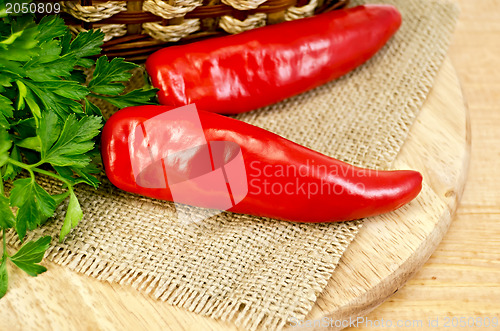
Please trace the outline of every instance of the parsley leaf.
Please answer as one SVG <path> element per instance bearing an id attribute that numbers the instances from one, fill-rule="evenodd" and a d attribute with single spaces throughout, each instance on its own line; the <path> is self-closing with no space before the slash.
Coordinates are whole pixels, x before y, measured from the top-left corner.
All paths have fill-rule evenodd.
<path id="1" fill-rule="evenodd" d="M 60 194 L 54 195 L 52 196 L 56 204 L 56 206 L 60 205 L 69 195 L 69 191 L 67 191 L 65 192 Z"/>
<path id="2" fill-rule="evenodd" d="M 15 226 L 15 218 L 9 206 L 9 200 L 6 196 L 0 195 L 0 228 L 5 229 L 11 228 Z"/>
<path id="3" fill-rule="evenodd" d="M 8 275 L 6 266 L 7 260 L 6 256 L 3 256 L 1 260 L 0 267 L 0 298 L 1 298 L 6 294 L 8 287 Z"/>
<path id="4" fill-rule="evenodd" d="M 49 40 L 44 42 L 40 44 L 40 49 L 38 53 L 30 59 L 26 66 L 32 65 L 34 63 L 48 63 L 59 59 L 62 48 L 61 48 L 59 40 L 53 39 L 55 40 Z"/>
<path id="5" fill-rule="evenodd" d="M 103 99 L 115 106 L 119 108 L 123 108 L 131 106 L 149 104 L 155 104 L 153 100 L 156 95 L 157 89 L 152 88 L 138 89 L 122 95 L 125 88 L 123 81 L 128 81 L 131 77 L 130 71 L 138 66 L 131 63 L 125 62 L 123 58 L 115 58 L 108 62 L 107 57 L 103 56 L 98 59 L 92 80 L 89 82 L 88 87 L 94 97 Z"/>
<path id="6" fill-rule="evenodd" d="M 77 61 L 75 57 L 70 56 L 66 56 L 60 57 L 58 53 L 55 60 L 47 62 L 43 61 L 34 61 L 26 65 L 24 69 L 27 69 L 26 74 L 29 78 L 35 81 L 45 83 L 46 80 L 52 80 L 57 79 L 60 77 L 69 77 Z M 44 58 L 45 60 L 48 58 Z"/>
<path id="7" fill-rule="evenodd" d="M 22 246 L 17 253 L 10 257 L 10 260 L 18 267 L 24 271 L 31 276 L 35 276 L 46 271 L 46 268 L 38 264 L 43 259 L 45 252 L 48 248 L 50 244 L 51 238 L 50 236 L 44 236 L 37 240 L 28 242 Z"/>
<path id="8" fill-rule="evenodd" d="M 53 41 L 54 38 L 58 38 L 64 36 L 67 32 L 68 28 L 65 24 L 63 19 L 56 16 L 44 16 L 40 21 L 38 25 L 38 30 L 39 32 L 36 38 L 39 42 Z"/>
<path id="9" fill-rule="evenodd" d="M 102 116 L 102 112 L 101 111 L 97 106 L 87 99 L 85 101 L 85 110 L 86 114 L 91 115 Z"/>
<path id="10" fill-rule="evenodd" d="M 50 150 L 51 146 L 56 142 L 59 137 L 62 127 L 61 123 L 57 116 L 54 112 L 46 112 L 42 115 L 39 127 L 36 130 L 37 136 L 40 141 L 40 146 L 41 150 L 46 151 Z"/>
<path id="11" fill-rule="evenodd" d="M 16 231 L 21 241 L 24 237 L 27 229 L 33 230 L 39 225 L 53 215 L 56 205 L 54 200 L 36 181 L 31 178 L 25 178 L 14 181 L 14 186 L 10 194 L 10 204 L 19 207 L 16 219 Z"/>
<path id="12" fill-rule="evenodd" d="M 131 70 L 138 66 L 119 58 L 110 60 L 106 57 L 95 58 L 101 51 L 104 35 L 100 30 L 81 32 L 74 38 L 62 19 L 57 16 L 44 16 L 37 24 L 31 14 L 6 15 L 4 1 L 0 0 L 0 225 L 5 237 L 5 229 L 14 228 L 22 242 L 27 232 L 43 224 L 54 214 L 56 207 L 70 197 L 60 235 L 60 241 L 76 226 L 84 215 L 73 186 L 82 183 L 98 188 L 100 168 L 99 135 L 104 121 L 100 107 L 91 101 L 91 97 L 98 97 L 110 104 L 121 108 L 133 105 L 155 103 L 156 90 L 149 86 L 142 89 L 125 92 L 125 82 L 131 79 Z M 46 269 L 39 264 L 50 242 L 50 237 L 46 237 L 25 244 L 10 260 L 33 277 Z M 39 175 L 48 176 L 59 181 L 63 190 L 62 194 L 50 195 L 36 182 Z M 8 257 L 4 240 L 0 266 L 0 297 L 6 293 L 8 278 L 6 264 Z M 10 192 L 4 192 L 3 180 L 11 181 Z M 29 177 L 17 178 L 21 171 Z M 16 2 L 30 2 L 30 0 L 12 0 Z M 17 212 L 13 213 L 11 207 L 17 207 Z M 89 70 L 91 80 L 86 78 Z"/>
<path id="13" fill-rule="evenodd" d="M 123 58 L 115 58 L 108 62 L 107 56 L 102 56 L 97 61 L 93 77 L 88 86 L 91 91 L 95 93 L 116 95 L 122 93 L 125 88 L 124 84 L 118 82 L 128 81 L 131 77 L 131 75 L 128 71 L 137 67 L 137 65 L 129 62 L 125 62 Z"/>
<path id="14" fill-rule="evenodd" d="M 59 241 L 62 242 L 65 236 L 69 233 L 71 229 L 75 227 L 82 218 L 83 217 L 83 213 L 78 200 L 73 191 L 70 191 L 70 199 L 67 210 L 62 228 L 60 234 Z"/>
<path id="15" fill-rule="evenodd" d="M 37 131 L 41 141 L 47 141 L 42 143 L 41 154 L 42 160 L 56 166 L 70 166 L 83 167 L 89 164 L 90 158 L 86 153 L 90 151 L 94 148 L 94 143 L 92 139 L 99 134 L 102 126 L 102 118 L 95 116 L 86 116 L 77 121 L 75 114 L 70 114 L 66 119 L 64 124 L 56 141 L 54 141 L 55 136 L 52 130 L 58 130 L 58 121 L 54 121 L 52 117 L 40 122 L 40 130 Z"/>
<path id="16" fill-rule="evenodd" d="M 53 166 L 54 169 L 58 174 L 60 176 L 68 182 L 69 184 L 74 185 L 76 184 L 77 178 L 75 178 L 75 175 L 71 167 L 55 166 Z"/>
<path id="17" fill-rule="evenodd" d="M 12 143 L 12 142 L 8 133 L 5 129 L 1 128 L 0 129 L 0 167 L 2 166 L 8 161 L 9 155 L 8 151 L 10 150 Z"/>
<path id="18" fill-rule="evenodd" d="M 28 61 L 32 55 L 36 54 L 38 50 L 36 47 L 38 43 L 36 36 L 38 32 L 37 26 L 35 24 L 30 18 L 25 18 L 19 17 L 12 25 L 12 33 L 5 39 L 0 42 L 0 58 L 13 61 Z"/>
<path id="19" fill-rule="evenodd" d="M 71 73 L 70 80 L 78 82 L 83 85 L 86 81 L 86 75 L 84 71 L 82 70 L 77 69 L 73 69 L 73 70 Z M 85 100 L 87 100 L 86 98 Z"/>
<path id="20" fill-rule="evenodd" d="M 14 108 L 12 105 L 14 103 L 10 99 L 2 95 L 0 95 L 0 114 L 5 120 L 5 117 L 12 117 Z"/>
<path id="21" fill-rule="evenodd" d="M 133 106 L 149 104 L 154 104 L 150 100 L 155 97 L 157 89 L 152 89 L 148 90 L 135 90 L 128 93 L 124 95 L 118 97 L 98 96 L 107 101 L 115 106 L 119 108 L 123 108 Z"/>
<path id="22" fill-rule="evenodd" d="M 99 54 L 101 50 L 100 46 L 103 44 L 104 34 L 101 30 L 90 30 L 88 31 L 79 33 L 76 37 L 71 43 L 69 49 L 69 53 L 74 54 L 78 58 L 77 65 L 83 66 L 88 68 L 94 64 L 94 61 L 85 57 L 93 56 Z"/>
<path id="23" fill-rule="evenodd" d="M 82 180 L 87 184 L 95 188 L 97 188 L 100 183 L 98 179 L 93 175 L 98 174 L 101 172 L 96 165 L 97 161 L 93 161 L 83 168 L 71 167 L 71 170 L 75 172 L 79 177 Z M 90 156 L 92 160 L 93 159 L 91 154 Z"/>
<path id="24" fill-rule="evenodd" d="M 59 96 L 66 98 L 75 100 L 79 100 L 85 97 L 88 93 L 88 89 L 84 86 L 77 82 L 72 81 L 60 80 L 50 80 L 48 81 L 44 81 L 43 88 L 50 91 Z"/>
<path id="25" fill-rule="evenodd" d="M 22 169 L 17 166 L 16 166 L 11 163 L 7 163 L 3 175 L 3 179 L 9 180 L 13 180 L 20 172 L 21 170 Z M 11 151 L 10 158 L 16 161 L 21 161 L 21 156 L 19 150 L 16 145 L 14 146 Z"/>
<path id="26" fill-rule="evenodd" d="M 42 112 L 51 109 L 63 120 L 71 113 L 102 116 L 101 110 L 86 98 L 90 95 L 103 99 L 118 107 L 123 107 L 140 104 L 153 104 L 156 89 L 148 88 L 123 94 L 125 87 L 123 83 L 131 78 L 130 71 L 138 66 L 119 57 L 109 60 L 105 55 L 98 59 L 90 82 L 86 84 L 81 67 L 90 68 L 95 62 L 91 57 L 99 54 L 103 43 L 104 33 L 98 29 L 79 33 L 72 41 L 70 32 L 62 19 L 56 16 L 45 16 L 37 25 L 29 15 L 10 19 L 7 23 L 0 20 L 0 31 L 6 32 L 0 38 L 0 71 L 6 74 L 0 77 L 0 126 L 7 127 L 15 109 L 31 112 L 38 122 Z"/>
<path id="27" fill-rule="evenodd" d="M 20 147 L 29 149 L 34 150 L 40 152 L 41 149 L 40 144 L 40 139 L 37 137 L 29 137 L 27 138 L 26 138 L 17 142 L 16 143 L 16 147 Z"/>
<path id="28" fill-rule="evenodd" d="M 49 89 L 45 88 L 45 84 L 41 83 L 36 84 L 35 82 L 31 81 L 26 81 L 26 84 L 41 101 L 41 103 L 46 110 L 50 109 L 56 112 L 60 118 L 65 118 L 70 113 L 79 113 L 83 114 L 82 105 L 73 99 L 58 95 Z M 63 91 L 59 91 L 60 94 L 69 93 L 68 91 L 70 88 L 65 87 Z M 76 91 L 78 96 L 82 91 Z M 72 84 L 73 87 L 77 85 Z"/>

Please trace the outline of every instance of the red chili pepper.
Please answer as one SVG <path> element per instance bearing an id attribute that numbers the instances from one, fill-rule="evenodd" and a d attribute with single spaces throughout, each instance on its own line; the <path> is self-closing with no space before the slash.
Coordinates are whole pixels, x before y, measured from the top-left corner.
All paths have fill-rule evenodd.
<path id="1" fill-rule="evenodd" d="M 300 222 L 326 222 L 357 219 L 392 211 L 407 203 L 417 196 L 421 189 L 422 176 L 417 171 L 376 171 L 356 167 L 311 150 L 258 127 L 222 115 L 194 110 L 192 105 L 175 109 L 167 106 L 142 106 L 126 108 L 117 112 L 107 121 L 102 134 L 102 156 L 107 176 L 114 185 L 123 190 L 154 198 L 203 207 L 228 210 L 234 212 Z"/>
<path id="2" fill-rule="evenodd" d="M 167 47 L 154 53 L 147 59 L 146 67 L 154 86 L 159 88 L 158 96 L 161 104 L 175 106 L 179 106 L 195 103 L 198 108 L 206 111 L 230 114 L 245 112 L 272 104 L 316 87 L 342 76 L 365 62 L 375 54 L 390 38 L 397 30 L 401 23 L 401 16 L 395 7 L 387 5 L 366 5 L 343 10 L 338 10 L 311 17 L 264 27 L 234 35 L 210 39 L 185 45 Z"/>

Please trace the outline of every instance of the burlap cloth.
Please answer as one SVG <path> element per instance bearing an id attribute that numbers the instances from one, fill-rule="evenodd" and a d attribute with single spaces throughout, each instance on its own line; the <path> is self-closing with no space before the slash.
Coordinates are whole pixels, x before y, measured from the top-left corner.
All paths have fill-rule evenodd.
<path id="1" fill-rule="evenodd" d="M 195 224 L 187 224 L 177 221 L 173 204 L 150 199 L 120 191 L 104 180 L 98 191 L 82 186 L 76 188 L 85 217 L 61 245 L 54 241 L 45 258 L 54 262 L 98 279 L 132 286 L 161 300 L 213 318 L 232 321 L 244 328 L 278 329 L 291 318 L 302 320 L 310 310 L 331 276 L 343 253 L 358 232 L 362 222 L 357 221 L 328 224 L 302 224 L 224 213 Z M 372 2 L 394 4 L 402 12 L 403 24 L 398 33 L 374 58 L 354 72 L 334 82 L 270 107 L 238 116 L 242 120 L 259 126 L 318 151 L 357 165 L 382 169 L 389 168 L 398 153 L 443 61 L 458 12 L 457 8 L 449 2 L 427 0 L 389 0 Z M 47 234 L 57 238 L 64 214 L 61 206 L 54 219 L 29 236 L 36 237 Z M 9 244 L 17 245 L 15 236 L 11 234 Z M 204 213 L 194 207 L 192 213 Z M 352 6 L 363 1 L 353 1 Z"/>

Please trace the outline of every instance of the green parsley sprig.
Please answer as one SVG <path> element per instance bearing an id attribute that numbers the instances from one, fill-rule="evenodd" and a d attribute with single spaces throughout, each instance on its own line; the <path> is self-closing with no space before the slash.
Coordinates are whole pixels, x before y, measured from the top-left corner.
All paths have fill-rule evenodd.
<path id="1" fill-rule="evenodd" d="M 138 66 L 119 58 L 109 59 L 103 55 L 96 60 L 92 58 L 100 53 L 104 35 L 100 30 L 82 32 L 73 38 L 63 20 L 56 16 L 47 16 L 36 23 L 30 15 L 7 16 L 0 1 L 0 226 L 2 230 L 3 248 L 0 263 L 0 298 L 6 293 L 8 284 L 7 265 L 8 260 L 33 277 L 47 269 L 39 264 L 52 239 L 48 236 L 27 242 L 12 256 L 7 251 L 5 234 L 7 229 L 13 228 L 22 242 L 28 231 L 34 230 L 53 216 L 57 207 L 69 197 L 69 201 L 59 238 L 60 242 L 78 224 L 83 215 L 74 187 L 82 182 L 96 188 L 100 184 L 96 176 L 100 171 L 98 165 L 99 158 L 98 139 L 104 121 L 101 110 L 89 97 L 99 98 L 119 108 L 136 105 L 155 103 L 156 90 L 149 87 L 125 93 L 124 83 L 132 77 L 130 71 Z M 61 183 L 62 194 L 51 195 L 36 181 L 39 175 L 51 177 Z M 89 81 L 83 73 L 85 68 L 94 68 Z M 11 192 L 5 192 L 4 181 L 12 182 Z"/>

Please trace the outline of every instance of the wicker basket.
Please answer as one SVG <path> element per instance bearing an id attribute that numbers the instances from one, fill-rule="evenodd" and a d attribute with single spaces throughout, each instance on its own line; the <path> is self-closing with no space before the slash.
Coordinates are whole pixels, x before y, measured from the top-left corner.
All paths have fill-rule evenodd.
<path id="1" fill-rule="evenodd" d="M 83 0 L 79 1 L 60 1 L 66 23 L 75 33 L 81 31 L 100 27 L 106 35 L 103 53 L 111 57 L 119 56 L 125 57 L 129 60 L 141 60 L 154 51 L 171 44 L 185 43 L 205 38 L 227 34 L 232 34 L 271 24 L 305 17 L 335 9 L 341 8 L 348 4 L 348 0 L 144 0 L 108 1 Z"/>

